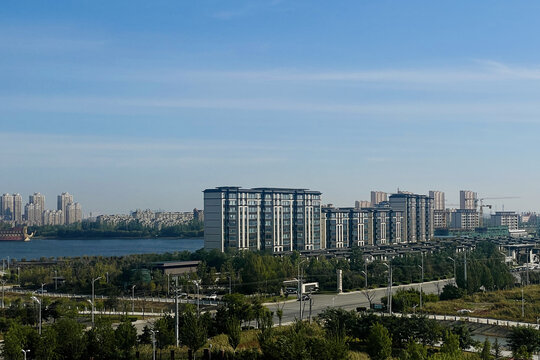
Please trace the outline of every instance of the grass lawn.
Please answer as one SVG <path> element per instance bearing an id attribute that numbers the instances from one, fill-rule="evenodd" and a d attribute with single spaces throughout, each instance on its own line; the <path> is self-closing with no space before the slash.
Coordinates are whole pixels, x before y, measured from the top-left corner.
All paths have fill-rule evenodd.
<path id="1" fill-rule="evenodd" d="M 521 293 L 522 288 L 516 288 L 509 290 L 501 290 L 474 294 L 465 296 L 461 299 L 425 303 L 425 309 L 426 313 L 448 315 L 464 315 L 458 313 L 458 310 L 465 309 L 474 311 L 466 316 L 500 319 L 502 320 L 523 321 L 532 323 L 536 323 L 538 315 L 540 314 L 540 285 L 531 285 L 523 288 L 524 298 L 524 317 L 520 316 L 522 312 Z"/>

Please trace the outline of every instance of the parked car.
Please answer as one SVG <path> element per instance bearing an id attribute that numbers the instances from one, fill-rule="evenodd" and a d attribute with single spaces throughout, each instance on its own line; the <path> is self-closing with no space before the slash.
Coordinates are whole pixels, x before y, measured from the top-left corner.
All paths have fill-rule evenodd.
<path id="1" fill-rule="evenodd" d="M 215 301 L 218 300 L 218 297 L 216 293 L 214 293 L 206 297 L 207 300 Z"/>

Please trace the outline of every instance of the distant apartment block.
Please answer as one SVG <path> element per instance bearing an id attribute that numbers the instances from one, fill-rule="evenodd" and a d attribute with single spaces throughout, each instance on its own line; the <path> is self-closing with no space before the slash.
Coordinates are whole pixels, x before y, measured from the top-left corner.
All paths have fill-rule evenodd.
<path id="1" fill-rule="evenodd" d="M 446 209 L 445 204 L 445 193 L 441 191 L 437 191 L 431 190 L 433 191 L 429 191 L 429 197 L 434 199 L 433 200 L 433 205 L 434 211 L 440 210 L 444 210 Z"/>
<path id="2" fill-rule="evenodd" d="M 433 225 L 434 229 L 441 229 L 448 228 L 448 221 L 447 223 L 448 215 L 448 211 L 446 210 L 434 210 L 433 213 Z"/>
<path id="3" fill-rule="evenodd" d="M 204 212 L 201 210 L 194 209 L 194 211 L 184 212 L 165 212 L 163 211 L 155 212 L 148 209 L 146 210 L 137 210 L 128 215 L 101 215 L 96 218 L 97 223 L 106 224 L 114 226 L 121 224 L 128 224 L 134 222 L 138 223 L 145 227 L 151 227 L 159 230 L 165 227 L 168 227 L 187 224 L 196 218 L 204 219 Z"/>
<path id="4" fill-rule="evenodd" d="M 65 216 L 62 210 L 46 210 L 47 211 L 44 211 L 42 217 L 43 215 L 43 225 L 64 225 L 65 223 Z"/>
<path id="5" fill-rule="evenodd" d="M 519 217 L 517 213 L 510 211 L 498 211 L 494 213 L 496 214 L 491 215 L 492 225 L 495 226 L 508 226 L 508 230 L 517 230 L 519 226 Z"/>
<path id="6" fill-rule="evenodd" d="M 388 201 L 388 195 L 386 192 L 376 191 L 371 191 L 371 206 L 375 206 L 382 202 L 384 202 Z"/>
<path id="7" fill-rule="evenodd" d="M 245 189 L 238 187 L 219 187 L 204 190 L 204 237 L 206 249 L 217 249 L 224 251 L 229 248 L 244 250 L 268 250 L 274 252 L 297 250 L 316 250 L 324 246 L 321 242 L 321 192 L 302 189 L 276 188 L 261 188 Z"/>
<path id="8" fill-rule="evenodd" d="M 467 190 L 461 190 L 460 193 L 460 209 L 463 210 L 476 210 L 477 202 L 477 193 Z"/>
<path id="9" fill-rule="evenodd" d="M 19 194 L 6 194 L 1 195 L 0 202 L 0 217 L 5 221 L 9 221 L 17 224 L 22 223 L 22 216 L 23 212 L 22 201 L 22 196 Z"/>
<path id="10" fill-rule="evenodd" d="M 355 201 L 355 208 L 357 209 L 366 208 L 370 208 L 372 206 L 370 201 L 362 200 L 358 201 Z"/>
<path id="11" fill-rule="evenodd" d="M 403 192 L 396 194 L 392 194 L 389 198 L 390 208 L 394 211 L 399 211 L 403 214 L 402 237 L 402 242 L 410 243 L 421 242 L 431 240 L 434 234 L 434 228 L 433 199 L 428 196 Z"/>
<path id="12" fill-rule="evenodd" d="M 478 227 L 479 227 L 480 223 L 479 214 L 475 209 L 455 209 L 450 214 L 450 228 L 454 229 L 465 230 L 473 230 Z"/>

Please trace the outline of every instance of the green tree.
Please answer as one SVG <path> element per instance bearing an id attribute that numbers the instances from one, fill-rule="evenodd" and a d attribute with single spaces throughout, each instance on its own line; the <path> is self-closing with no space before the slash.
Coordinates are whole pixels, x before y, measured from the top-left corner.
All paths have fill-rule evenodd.
<path id="1" fill-rule="evenodd" d="M 444 337 L 444 341 L 440 351 L 445 354 L 452 355 L 460 354 L 460 347 L 459 336 L 449 331 L 447 331 Z"/>
<path id="2" fill-rule="evenodd" d="M 414 341 L 410 340 L 407 344 L 407 345 L 402 354 L 401 358 L 404 360 L 426 360 L 427 358 L 427 350 L 426 346 L 423 345 Z"/>
<path id="3" fill-rule="evenodd" d="M 85 353 L 85 339 L 83 331 L 83 325 L 79 324 L 76 320 L 69 318 L 61 318 L 52 326 L 56 332 L 58 337 L 57 346 L 57 354 L 62 359 L 66 359 L 77 360 L 82 359 Z"/>
<path id="4" fill-rule="evenodd" d="M 371 358 L 375 360 L 383 360 L 387 359 L 391 356 L 392 350 L 392 340 L 388 331 L 383 325 L 379 323 L 375 323 L 371 328 L 368 337 L 368 342 L 367 351 Z"/>
<path id="5" fill-rule="evenodd" d="M 112 327 L 112 323 L 107 320 L 99 318 L 96 322 L 94 327 L 85 333 L 87 350 L 86 352 L 89 357 L 92 357 L 96 360 L 103 360 L 116 359 L 117 352 L 115 338 L 115 332 Z"/>
<path id="6" fill-rule="evenodd" d="M 480 357 L 481 357 L 482 360 L 489 360 L 492 358 L 491 351 L 491 345 L 490 341 L 486 338 L 483 345 Z"/>
<path id="7" fill-rule="evenodd" d="M 51 327 L 44 327 L 41 335 L 39 339 L 39 345 L 36 351 L 36 358 L 40 360 L 54 360 L 58 359 L 56 348 L 59 340 L 56 331 Z"/>
<path id="8" fill-rule="evenodd" d="M 530 327 L 515 327 L 512 328 L 508 337 L 508 344 L 513 352 L 514 353 L 518 352 L 523 353 L 523 349 L 520 347 L 524 346 L 527 353 L 531 354 L 538 351 L 540 348 L 540 331 L 537 330 Z"/>
<path id="9" fill-rule="evenodd" d="M 135 347 L 137 339 L 137 333 L 136 329 L 132 323 L 128 319 L 124 319 L 119 325 L 115 331 L 116 345 L 120 352 L 123 359 L 131 359 L 132 357 L 133 348 Z"/>
<path id="10" fill-rule="evenodd" d="M 207 340 L 207 330 L 204 323 L 201 320 L 193 311 L 188 310 L 183 317 L 183 323 L 182 328 L 180 332 L 180 338 L 181 342 L 194 352 L 195 352 L 205 344 Z"/>
<path id="11" fill-rule="evenodd" d="M 29 350 L 33 354 L 35 353 L 39 345 L 39 340 L 37 332 L 31 327 L 27 325 L 21 325 L 14 322 L 4 336 L 4 341 L 3 354 L 6 359 L 18 360 L 23 358 L 22 349 Z"/>
<path id="12" fill-rule="evenodd" d="M 235 352 L 241 340 L 241 335 L 242 333 L 239 320 L 232 318 L 228 320 L 226 328 L 227 330 L 227 334 L 229 343 Z"/>

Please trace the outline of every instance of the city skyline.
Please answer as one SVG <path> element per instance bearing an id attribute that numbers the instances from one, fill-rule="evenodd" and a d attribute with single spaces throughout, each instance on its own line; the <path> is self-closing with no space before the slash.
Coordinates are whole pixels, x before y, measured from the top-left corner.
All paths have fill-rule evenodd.
<path id="1" fill-rule="evenodd" d="M 202 207 L 202 189 L 223 185 L 318 188 L 327 200 L 339 206 L 353 206 L 355 200 L 368 200 L 371 189 L 394 193 L 398 187 L 419 194 L 435 189 L 445 192 L 447 203 L 458 203 L 460 189 L 471 189 L 483 197 L 520 197 L 494 202 L 499 210 L 540 211 L 540 195 L 536 185 L 540 172 L 533 165 L 532 155 L 539 150 L 535 136 L 540 130 L 540 110 L 536 104 L 540 91 L 540 50 L 534 46 L 540 27 L 535 17 L 540 5 L 533 1 L 476 3 L 458 1 L 447 4 L 422 1 L 376 3 L 268 0 L 260 1 L 178 3 L 167 0 L 149 7 L 145 2 L 86 3 L 81 5 L 61 0 L 52 5 L 36 1 L 6 3 L 0 16 L 0 77 L 1 160 L 4 167 L 0 179 L 4 192 L 30 194 L 38 190 L 50 197 L 67 190 L 76 194 L 86 213 L 109 214 L 139 209 L 185 210 Z M 515 176 L 524 169 L 528 176 Z"/>

